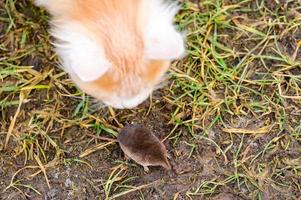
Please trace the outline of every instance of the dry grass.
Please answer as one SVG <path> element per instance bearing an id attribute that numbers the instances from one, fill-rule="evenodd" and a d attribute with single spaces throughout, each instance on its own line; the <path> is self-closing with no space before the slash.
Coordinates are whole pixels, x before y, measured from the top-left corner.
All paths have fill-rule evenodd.
<path id="1" fill-rule="evenodd" d="M 135 109 L 123 111 L 103 108 L 76 88 L 65 73 L 57 68 L 57 58 L 52 50 L 51 39 L 47 32 L 49 15 L 44 11 L 34 7 L 29 0 L 0 0 L 0 199 L 46 198 L 55 199 L 74 198 L 110 199 L 209 199 L 217 194 L 230 193 L 239 199 L 298 199 L 301 195 L 301 17 L 301 2 L 297 0 L 212 0 L 202 1 L 199 5 L 193 1 L 183 1 L 182 9 L 176 19 L 179 29 L 186 30 L 188 53 L 186 58 L 173 64 L 164 88 L 155 92 L 151 99 Z M 152 168 L 150 174 L 144 174 L 143 169 L 131 162 L 125 162 L 122 153 L 113 142 L 104 138 L 114 138 L 122 126 L 131 122 L 143 123 L 150 127 L 165 141 L 172 156 L 171 162 L 176 173 L 168 173 L 158 168 Z"/>

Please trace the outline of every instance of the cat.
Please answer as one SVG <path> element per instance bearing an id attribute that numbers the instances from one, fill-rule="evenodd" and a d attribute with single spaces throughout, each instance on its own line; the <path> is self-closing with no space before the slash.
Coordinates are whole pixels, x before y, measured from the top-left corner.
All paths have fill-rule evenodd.
<path id="1" fill-rule="evenodd" d="M 176 30 L 173 22 L 175 16 L 179 9 L 178 4 L 159 0 L 35 0 L 36 5 L 45 8 L 52 16 L 50 23 L 52 28 L 50 32 L 55 38 L 54 46 L 56 51 L 60 58 L 63 68 L 70 76 L 75 83 L 82 91 L 101 101 L 106 105 L 119 109 L 128 109 L 136 107 L 149 97 L 152 92 L 161 81 L 169 66 L 171 61 L 182 58 L 185 53 L 185 49 L 184 34 Z"/>

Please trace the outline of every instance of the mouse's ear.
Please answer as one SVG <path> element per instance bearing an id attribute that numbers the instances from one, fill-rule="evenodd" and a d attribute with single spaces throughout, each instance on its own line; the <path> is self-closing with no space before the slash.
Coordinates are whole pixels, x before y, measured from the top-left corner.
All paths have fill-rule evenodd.
<path id="1" fill-rule="evenodd" d="M 111 66 L 110 62 L 106 59 L 104 51 L 101 45 L 92 36 L 87 33 L 81 31 L 78 27 L 74 26 L 67 26 L 67 25 L 62 28 L 58 28 L 54 30 L 53 35 L 58 39 L 58 43 L 55 44 L 57 51 L 61 58 L 63 66 L 67 72 L 72 73 L 79 77 L 83 81 L 87 82 L 96 80 L 104 74 L 109 70 Z"/>
<path id="2" fill-rule="evenodd" d="M 170 60 L 177 59 L 183 56 L 185 51 L 184 42 L 183 36 L 176 30 L 173 24 L 173 18 L 178 9 L 177 5 L 173 5 L 155 4 L 158 6 L 150 17 L 149 22 L 146 28 L 145 36 L 145 56 L 150 59 L 161 60 Z"/>

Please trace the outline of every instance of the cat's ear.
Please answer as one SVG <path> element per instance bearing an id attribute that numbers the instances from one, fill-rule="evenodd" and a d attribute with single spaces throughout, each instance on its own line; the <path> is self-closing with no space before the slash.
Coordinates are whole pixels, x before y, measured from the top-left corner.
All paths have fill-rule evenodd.
<path id="1" fill-rule="evenodd" d="M 68 11 L 72 6 L 75 2 L 75 0 L 35 0 L 33 1 L 36 6 L 46 9 L 51 15 L 62 15 L 66 13 L 68 13 Z"/>
<path id="2" fill-rule="evenodd" d="M 161 60 L 172 60 L 177 59 L 183 56 L 185 52 L 184 41 L 184 36 L 179 32 L 175 28 L 173 22 L 174 17 L 178 10 L 179 6 L 175 4 L 171 4 L 171 5 L 164 3 L 160 0 L 154 0 L 151 11 L 150 17 L 145 30 L 145 53 L 146 57 L 150 59 Z"/>
<path id="3" fill-rule="evenodd" d="M 111 68 L 111 64 L 107 59 L 104 52 L 102 46 L 98 43 L 96 39 L 92 37 L 87 33 L 81 31 L 78 27 L 74 26 L 67 26 L 67 25 L 63 28 L 59 28 L 54 31 L 53 34 L 59 41 L 55 44 L 57 51 L 61 58 L 63 66 L 67 72 L 75 74 L 78 77 L 83 81 L 87 82 L 96 80 L 107 72 Z"/>
<path id="4" fill-rule="evenodd" d="M 37 6 L 46 6 L 47 4 L 48 1 L 49 3 L 49 0 L 34 0 L 34 4 Z"/>
<path id="5" fill-rule="evenodd" d="M 150 59 L 161 60 L 172 60 L 180 58 L 184 55 L 185 51 L 184 42 L 183 36 L 178 32 L 171 26 L 169 26 L 157 24 L 149 33 L 147 38 L 145 42 L 145 51 L 146 57 Z"/>

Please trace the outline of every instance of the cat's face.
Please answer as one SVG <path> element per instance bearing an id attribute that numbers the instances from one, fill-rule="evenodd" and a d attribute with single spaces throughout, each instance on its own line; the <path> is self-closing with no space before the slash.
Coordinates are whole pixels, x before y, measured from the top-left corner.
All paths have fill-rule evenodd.
<path id="1" fill-rule="evenodd" d="M 56 39 L 55 45 L 56 50 L 62 61 L 63 68 L 68 72 L 75 83 L 85 92 L 111 106 L 117 108 L 132 108 L 140 104 L 146 99 L 161 80 L 172 60 L 182 57 L 184 53 L 184 44 L 183 37 L 180 33 L 176 31 L 173 25 L 173 18 L 177 11 L 176 7 L 169 4 L 164 3 L 160 0 L 49 0 L 38 0 L 38 2 L 52 13 L 53 17 L 52 24 L 52 34 Z"/>

